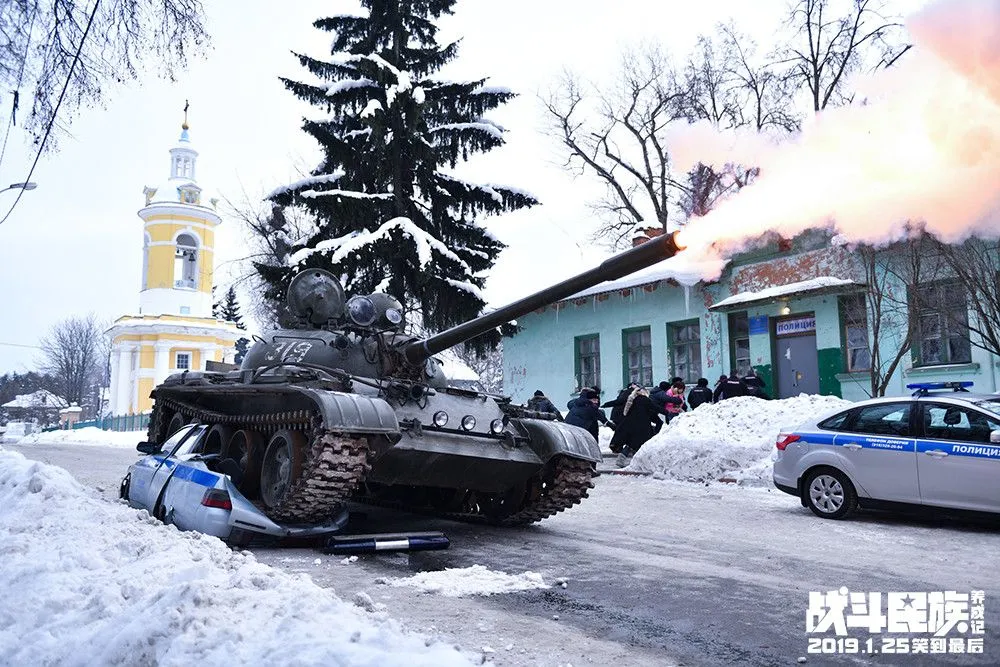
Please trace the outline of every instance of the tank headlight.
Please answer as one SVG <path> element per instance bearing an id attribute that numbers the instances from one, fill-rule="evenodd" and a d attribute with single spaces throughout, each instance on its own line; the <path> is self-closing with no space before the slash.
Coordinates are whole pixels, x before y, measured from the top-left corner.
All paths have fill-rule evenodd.
<path id="1" fill-rule="evenodd" d="M 470 415 L 467 415 L 462 418 L 461 422 L 461 426 L 463 430 L 469 431 L 473 430 L 476 425 L 476 420 L 474 416 Z"/>
<path id="2" fill-rule="evenodd" d="M 392 324 L 396 325 L 401 323 L 403 318 L 401 313 L 398 309 L 390 308 L 385 311 L 385 319 Z"/>
<path id="3" fill-rule="evenodd" d="M 367 327 L 373 324 L 378 317 L 377 309 L 370 298 L 363 296 L 355 296 L 348 300 L 346 306 L 347 312 L 351 320 L 356 324 L 363 327 Z"/>
<path id="4" fill-rule="evenodd" d="M 433 416 L 433 422 L 435 426 L 439 427 L 443 427 L 447 425 L 449 419 L 448 414 L 444 411 L 437 411 Z"/>
<path id="5" fill-rule="evenodd" d="M 504 424 L 502 419 L 498 418 L 491 421 L 490 425 L 490 429 L 493 434 L 499 434 L 503 432 L 504 428 Z"/>

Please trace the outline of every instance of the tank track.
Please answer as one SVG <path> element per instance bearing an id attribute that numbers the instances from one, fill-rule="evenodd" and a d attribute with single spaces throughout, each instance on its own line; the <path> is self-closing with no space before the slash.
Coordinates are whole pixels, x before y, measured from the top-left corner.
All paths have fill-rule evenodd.
<path id="1" fill-rule="evenodd" d="M 469 509 L 461 511 L 450 511 L 432 507 L 415 505 L 397 499 L 389 500 L 369 495 L 362 496 L 359 500 L 366 503 L 404 511 L 430 515 L 463 522 L 504 526 L 509 527 L 528 525 L 554 515 L 580 503 L 594 486 L 592 479 L 594 475 L 593 465 L 586 461 L 559 456 L 554 462 L 554 472 L 543 488 L 536 488 L 530 497 L 526 494 L 521 508 L 511 514 L 502 517 L 492 516 L 488 510 L 488 505 L 475 502 L 473 494 Z"/>
<path id="2" fill-rule="evenodd" d="M 241 428 L 252 428 L 272 432 L 283 429 L 308 431 L 308 443 L 305 449 L 301 474 L 290 489 L 279 507 L 267 510 L 267 514 L 274 520 L 292 523 L 312 523 L 329 518 L 354 494 L 370 468 L 371 449 L 367 438 L 344 434 L 323 429 L 319 414 L 303 410 L 251 415 L 245 414 L 232 415 L 208 410 L 172 399 L 162 399 L 157 402 L 156 414 L 150 424 L 150 434 L 154 436 L 154 422 L 159 430 L 166 412 L 173 411 L 208 424 L 224 424 Z"/>

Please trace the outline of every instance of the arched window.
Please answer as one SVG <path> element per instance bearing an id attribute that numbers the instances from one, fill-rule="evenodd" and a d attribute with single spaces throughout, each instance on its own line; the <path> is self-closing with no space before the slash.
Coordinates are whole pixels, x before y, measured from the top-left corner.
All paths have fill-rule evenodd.
<path id="1" fill-rule="evenodd" d="M 150 240 L 150 236 L 147 232 L 144 236 L 143 256 L 142 273 L 142 290 L 146 290 L 148 286 L 149 249 Z"/>
<path id="2" fill-rule="evenodd" d="M 196 238 L 192 234 L 184 233 L 178 236 L 176 240 L 174 275 L 175 287 L 197 289 L 197 278 L 198 246 Z"/>

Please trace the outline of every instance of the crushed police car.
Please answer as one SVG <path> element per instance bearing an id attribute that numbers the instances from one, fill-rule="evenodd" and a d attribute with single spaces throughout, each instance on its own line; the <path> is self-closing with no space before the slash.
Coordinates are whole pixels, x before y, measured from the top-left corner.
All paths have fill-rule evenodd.
<path id="1" fill-rule="evenodd" d="M 879 398 L 859 402 L 850 408 L 809 421 L 778 434 L 773 469 L 773 482 L 777 488 L 795 496 L 819 518 L 840 519 L 851 515 L 857 508 L 950 511 L 1000 514 L 1000 395 L 970 393 L 971 381 L 909 384 L 912 397 Z"/>
<path id="2" fill-rule="evenodd" d="M 323 523 L 306 525 L 287 525 L 274 522 L 240 492 L 240 487 L 253 481 L 242 477 L 240 462 L 212 451 L 208 439 L 208 426 L 190 423 L 179 429 L 160 447 L 152 443 L 140 443 L 136 448 L 146 455 L 131 465 L 121 484 L 120 495 L 130 506 L 147 510 L 153 516 L 182 530 L 192 530 L 218 537 L 233 545 L 242 545 L 279 540 L 283 538 L 316 538 L 335 534 L 342 530 L 349 518 L 347 509 Z"/>

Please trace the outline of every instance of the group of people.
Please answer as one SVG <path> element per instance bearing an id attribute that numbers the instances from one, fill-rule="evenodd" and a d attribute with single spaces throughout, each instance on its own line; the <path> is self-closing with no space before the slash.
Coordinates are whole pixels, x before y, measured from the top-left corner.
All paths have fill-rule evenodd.
<path id="1" fill-rule="evenodd" d="M 603 423 L 615 431 L 609 446 L 612 452 L 618 453 L 617 466 L 624 467 L 643 444 L 660 431 L 664 423 L 662 416 L 667 424 L 682 412 L 695 409 L 703 404 L 716 403 L 737 396 L 752 396 L 768 399 L 763 380 L 752 370 L 742 378 L 737 372 L 721 376 L 712 390 L 706 378 L 700 378 L 685 398 L 685 383 L 682 377 L 673 377 L 670 382 L 662 381 L 652 392 L 633 382 L 620 391 L 615 399 L 600 405 L 600 391 L 596 388 L 585 387 L 567 405 L 568 414 L 564 417 L 541 390 L 536 390 L 526 406 L 529 410 L 554 414 L 558 420 L 583 428 L 598 439 L 599 425 Z M 611 408 L 610 419 L 602 408 Z"/>

